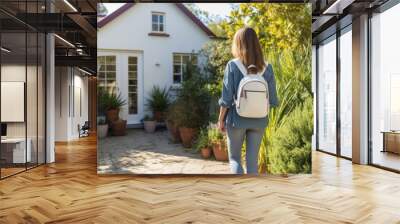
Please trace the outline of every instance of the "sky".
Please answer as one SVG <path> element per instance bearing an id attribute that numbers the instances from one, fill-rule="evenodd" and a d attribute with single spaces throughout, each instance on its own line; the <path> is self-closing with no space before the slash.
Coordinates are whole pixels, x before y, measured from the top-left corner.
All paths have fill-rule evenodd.
<path id="1" fill-rule="evenodd" d="M 210 14 L 214 15 L 218 15 L 222 17 L 226 17 L 229 13 L 231 10 L 232 4 L 228 3 L 195 3 L 199 8 L 209 12 Z M 104 4 L 108 11 L 108 13 L 110 13 L 114 11 L 123 5 L 125 3 L 104 3 Z"/>

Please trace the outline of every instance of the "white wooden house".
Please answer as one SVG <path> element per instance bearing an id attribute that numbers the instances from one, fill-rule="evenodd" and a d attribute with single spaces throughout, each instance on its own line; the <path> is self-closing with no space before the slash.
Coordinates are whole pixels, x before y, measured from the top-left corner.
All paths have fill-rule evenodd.
<path id="1" fill-rule="evenodd" d="M 120 113 L 121 118 L 128 120 L 128 124 L 138 124 L 148 111 L 145 105 L 149 93 L 155 85 L 168 88 L 175 85 L 179 86 L 182 79 L 182 66 L 192 53 L 198 53 L 206 43 L 215 38 L 214 34 L 194 15 L 181 3 L 127 3 L 120 8 L 98 22 L 97 44 L 98 52 L 98 85 L 111 91 L 117 91 L 127 100 L 128 104 Z"/>

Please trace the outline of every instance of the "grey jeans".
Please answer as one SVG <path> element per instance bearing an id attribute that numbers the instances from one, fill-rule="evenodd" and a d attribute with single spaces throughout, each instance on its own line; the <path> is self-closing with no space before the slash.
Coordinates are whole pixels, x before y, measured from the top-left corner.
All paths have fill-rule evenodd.
<path id="1" fill-rule="evenodd" d="M 236 174 L 243 174 L 244 172 L 241 162 L 242 146 L 245 138 L 246 140 L 246 169 L 248 174 L 258 174 L 258 158 L 259 150 L 262 139 L 264 132 L 264 128 L 257 128 L 251 129 L 237 128 L 227 125 L 227 138 L 229 158 L 230 167 L 232 172 Z"/>

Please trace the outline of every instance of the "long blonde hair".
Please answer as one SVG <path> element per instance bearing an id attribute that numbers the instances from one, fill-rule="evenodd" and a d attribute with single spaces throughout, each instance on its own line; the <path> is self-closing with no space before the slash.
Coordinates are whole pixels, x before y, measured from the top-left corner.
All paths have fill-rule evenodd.
<path id="1" fill-rule="evenodd" d="M 264 69 L 265 65 L 263 54 L 259 40 L 255 31 L 250 27 L 245 27 L 238 30 L 235 34 L 233 39 L 232 48 L 232 53 L 234 57 L 240 59 L 247 68 L 249 73 L 256 73 L 260 72 Z"/>

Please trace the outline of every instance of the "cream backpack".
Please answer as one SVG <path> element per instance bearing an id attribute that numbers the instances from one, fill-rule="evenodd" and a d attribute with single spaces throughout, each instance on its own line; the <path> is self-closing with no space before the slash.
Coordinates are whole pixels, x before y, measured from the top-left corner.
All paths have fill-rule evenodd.
<path id="1" fill-rule="evenodd" d="M 267 62 L 263 71 L 259 73 L 255 74 L 248 74 L 247 70 L 243 64 L 239 59 L 234 59 L 233 61 L 237 66 L 243 75 L 244 76 L 240 82 L 239 85 L 235 102 L 236 110 L 239 116 L 249 118 L 262 118 L 268 115 L 270 105 L 269 100 L 268 84 L 264 78 L 263 75 L 268 66 Z M 250 65 L 249 68 L 253 66 L 255 65 Z"/>

